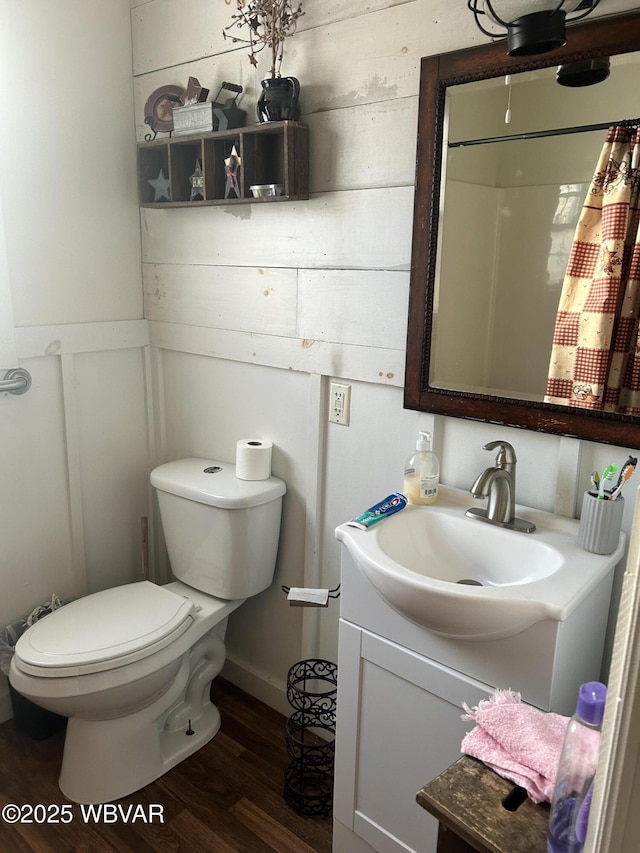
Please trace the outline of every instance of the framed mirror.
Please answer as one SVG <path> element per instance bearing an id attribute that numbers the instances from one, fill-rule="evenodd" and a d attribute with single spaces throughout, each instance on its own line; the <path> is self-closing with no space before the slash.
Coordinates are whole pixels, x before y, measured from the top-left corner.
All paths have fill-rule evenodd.
<path id="1" fill-rule="evenodd" d="M 505 42 L 424 58 L 421 65 L 416 182 L 404 407 L 631 447 L 640 445 L 640 417 L 545 403 L 546 383 L 558 301 L 578 217 L 610 125 L 640 120 L 637 80 L 640 67 L 640 12 L 596 20 L 570 27 L 567 46 L 546 54 L 527 57 L 508 57 Z M 609 59 L 610 71 L 606 80 L 590 86 L 560 86 L 556 80 L 557 69 L 574 63 Z"/>

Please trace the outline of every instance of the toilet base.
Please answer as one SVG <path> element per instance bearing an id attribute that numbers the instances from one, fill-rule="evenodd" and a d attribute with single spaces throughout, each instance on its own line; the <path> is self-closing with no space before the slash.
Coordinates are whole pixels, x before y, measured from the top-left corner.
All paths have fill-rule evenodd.
<path id="1" fill-rule="evenodd" d="M 171 687 L 150 705 L 127 716 L 105 720 L 87 720 L 72 716 L 68 721 L 59 786 L 64 795 L 72 801 L 85 804 L 110 802 L 125 797 L 155 780 L 206 744 L 218 732 L 221 722 L 219 711 L 209 700 L 210 683 L 218 674 L 224 661 L 224 643 L 212 632 L 201 640 L 184 657 L 179 671 Z"/>

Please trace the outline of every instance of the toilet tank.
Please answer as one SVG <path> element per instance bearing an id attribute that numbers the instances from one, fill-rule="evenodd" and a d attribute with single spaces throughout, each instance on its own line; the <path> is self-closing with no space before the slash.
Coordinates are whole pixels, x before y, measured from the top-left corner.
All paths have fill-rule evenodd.
<path id="1" fill-rule="evenodd" d="M 172 571 L 176 578 L 192 587 L 219 598 L 234 600 L 253 596 L 270 586 L 274 575 L 280 529 L 282 498 L 286 491 L 286 483 L 275 477 L 258 481 L 247 481 L 236 478 L 234 464 L 198 458 L 189 458 L 166 463 L 151 471 L 150 480 L 157 492 L 162 523 Z"/>

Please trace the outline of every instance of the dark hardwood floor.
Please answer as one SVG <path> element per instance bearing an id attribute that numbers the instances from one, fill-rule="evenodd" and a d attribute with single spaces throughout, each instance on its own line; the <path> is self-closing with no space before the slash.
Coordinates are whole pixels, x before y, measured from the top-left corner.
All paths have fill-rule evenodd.
<path id="1" fill-rule="evenodd" d="M 60 853 L 64 851 L 99 853 L 106 851 L 150 853 L 211 851 L 217 853 L 331 853 L 331 816 L 305 817 L 292 810 L 283 799 L 283 779 L 288 760 L 285 745 L 285 718 L 220 678 L 214 682 L 213 697 L 222 715 L 222 729 L 210 743 L 152 784 L 119 802 L 123 812 L 104 812 L 98 817 L 86 817 L 78 804 L 70 805 L 57 786 L 64 736 L 61 732 L 39 742 L 20 732 L 12 721 L 0 725 L 0 811 L 9 804 L 41 804 L 49 810 L 35 809 L 29 823 L 23 820 L 30 815 L 23 809 L 21 822 L 13 823 L 11 808 L 0 819 L 0 853 Z M 56 815 L 59 823 L 41 822 Z M 122 815 L 132 805 L 128 820 Z"/>

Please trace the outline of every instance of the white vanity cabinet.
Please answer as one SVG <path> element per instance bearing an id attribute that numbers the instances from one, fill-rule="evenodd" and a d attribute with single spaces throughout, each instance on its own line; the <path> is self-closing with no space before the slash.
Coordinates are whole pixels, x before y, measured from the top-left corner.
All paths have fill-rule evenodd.
<path id="1" fill-rule="evenodd" d="M 462 701 L 474 704 L 491 694 L 492 688 L 457 673 L 399 645 L 341 619 L 340 623 L 339 686 L 334 818 L 335 826 L 333 853 L 355 853 L 409 851 L 436 853 L 437 821 L 416 803 L 415 795 L 422 786 L 443 771 L 459 757 L 462 737 L 472 724 L 461 721 Z"/>
<path id="2" fill-rule="evenodd" d="M 606 577 L 564 622 L 545 620 L 513 636 L 496 640 L 469 640 L 441 637 L 410 621 L 387 603 L 362 573 L 346 547 L 342 545 L 341 608 L 339 638 L 333 853 L 436 853 L 437 821 L 416 803 L 416 792 L 459 758 L 462 738 L 474 723 L 461 721 L 463 701 L 472 707 L 499 688 L 521 692 L 523 700 L 542 709 L 572 715 L 580 683 L 599 678 L 612 577 Z"/>

